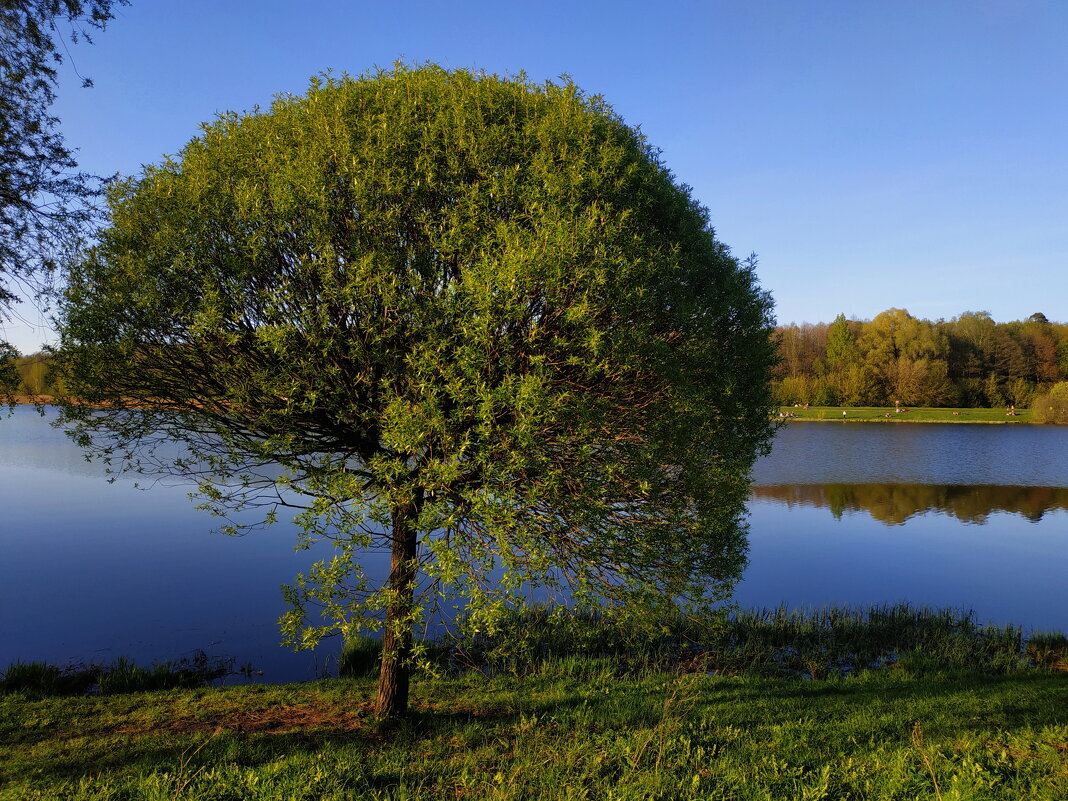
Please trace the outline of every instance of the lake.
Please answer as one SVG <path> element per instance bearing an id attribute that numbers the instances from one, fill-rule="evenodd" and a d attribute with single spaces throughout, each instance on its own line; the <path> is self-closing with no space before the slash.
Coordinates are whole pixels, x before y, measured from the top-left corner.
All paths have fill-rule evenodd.
<path id="1" fill-rule="evenodd" d="M 779 430 L 772 453 L 756 464 L 750 511 L 750 565 L 734 596 L 741 605 L 803 607 L 907 601 L 917 605 L 974 609 L 979 619 L 1040 629 L 1068 629 L 1063 579 L 1068 573 L 1068 427 L 809 423 L 794 422 Z M 284 609 L 279 588 L 316 558 L 293 550 L 294 535 L 284 524 L 236 539 L 211 532 L 217 522 L 188 501 L 186 487 L 157 485 L 142 491 L 124 479 L 108 484 L 101 470 L 31 408 L 19 407 L 0 427 L 0 669 L 15 660 L 110 661 L 123 654 L 143 663 L 191 655 L 197 648 L 263 669 L 268 682 L 315 678 L 338 648 L 335 640 L 313 652 L 294 653 L 280 647 L 277 619 Z"/>

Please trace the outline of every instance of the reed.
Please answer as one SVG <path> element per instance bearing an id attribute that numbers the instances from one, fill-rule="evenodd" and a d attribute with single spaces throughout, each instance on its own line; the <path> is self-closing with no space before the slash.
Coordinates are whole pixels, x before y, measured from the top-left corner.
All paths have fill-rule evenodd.
<path id="1" fill-rule="evenodd" d="M 381 641 L 372 637 L 362 636 L 357 636 L 346 639 L 338 659 L 338 676 L 342 678 L 362 678 L 374 675 L 378 669 L 382 650 Z"/>
<path id="2" fill-rule="evenodd" d="M 784 607 L 739 611 L 703 621 L 678 617 L 657 620 L 654 626 L 636 627 L 627 619 L 610 616 L 599 610 L 566 610 L 550 607 L 517 608 L 494 632 L 467 633 L 462 626 L 451 641 L 446 667 L 475 669 L 490 674 L 524 675 L 575 670 L 577 665 L 586 664 L 601 672 L 607 659 L 618 675 L 635 675 L 650 671 L 702 671 L 730 675 L 789 676 L 823 679 L 888 668 L 906 668 L 915 673 L 961 668 L 999 674 L 1028 667 L 1051 668 L 1063 662 L 1068 646 L 1062 646 L 1063 633 L 1035 634 L 1026 640 L 1019 625 L 995 626 L 978 622 L 973 611 L 916 607 L 904 603 L 863 608 L 845 607 L 793 610 Z"/>
<path id="3" fill-rule="evenodd" d="M 112 664 L 78 664 L 60 667 L 42 662 L 14 662 L 0 676 L 0 693 L 18 693 L 34 697 L 98 694 L 107 695 L 181 688 L 188 689 L 206 686 L 227 676 L 235 675 L 233 659 L 210 658 L 202 651 L 197 650 L 192 657 L 156 663 L 149 667 L 142 667 L 125 657 L 120 657 Z M 248 667 L 237 672 L 249 673 Z"/>
<path id="4" fill-rule="evenodd" d="M 440 639 L 423 645 L 424 665 L 430 675 L 457 675 L 471 671 L 493 676 L 564 678 L 606 680 L 612 677 L 637 677 L 667 673 L 704 673 L 727 676 L 784 677 L 824 680 L 889 669 L 902 670 L 918 676 L 963 670 L 972 673 L 1001 674 L 1028 669 L 1068 671 L 1068 638 L 1059 631 L 1034 633 L 1025 638 L 1019 625 L 995 626 L 978 622 L 973 611 L 916 607 L 904 603 L 867 607 L 834 607 L 794 610 L 783 607 L 723 612 L 703 620 L 676 615 L 636 624 L 634 620 L 599 609 L 571 609 L 553 606 L 532 606 L 514 609 L 493 632 L 473 631 L 462 623 Z M 141 667 L 122 657 L 110 665 L 81 665 L 62 669 L 45 663 L 14 663 L 0 677 L 0 692 L 48 695 L 110 694 L 202 686 L 234 674 L 233 660 L 211 660 L 200 651 L 193 658 Z M 382 643 L 368 636 L 347 640 L 337 661 L 338 677 L 360 680 L 377 674 Z"/>

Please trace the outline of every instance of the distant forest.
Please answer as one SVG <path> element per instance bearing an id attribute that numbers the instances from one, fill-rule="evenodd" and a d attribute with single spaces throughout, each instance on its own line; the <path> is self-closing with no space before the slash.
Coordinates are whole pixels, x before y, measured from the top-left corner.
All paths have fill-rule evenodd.
<path id="1" fill-rule="evenodd" d="M 849 320 L 841 314 L 831 323 L 792 325 L 777 328 L 781 360 L 774 382 L 774 395 L 779 405 L 894 406 L 1029 407 L 1037 397 L 1068 378 L 1068 324 L 1050 322 L 1043 313 L 1033 314 L 1024 321 L 997 323 L 986 312 L 967 312 L 951 320 L 928 321 L 911 316 L 906 310 L 891 308 L 869 321 Z"/>
<path id="2" fill-rule="evenodd" d="M 891 308 L 869 321 L 849 320 L 841 314 L 831 323 L 781 325 L 776 331 L 781 359 L 772 387 L 778 405 L 883 406 L 901 406 L 1015 407 L 1026 408 L 1057 383 L 1068 381 L 1068 324 L 1050 322 L 1043 313 L 1035 313 L 1023 321 L 996 323 L 986 312 L 967 312 L 949 321 L 920 320 L 902 309 Z M 18 393 L 48 394 L 53 390 L 45 354 L 35 354 L 17 359 Z"/>
<path id="3" fill-rule="evenodd" d="M 3 403 L 3 391 L 9 391 L 19 395 L 31 395 L 50 394 L 56 388 L 50 374 L 49 358 L 45 353 L 39 352 L 28 356 L 22 356 L 14 359 L 14 373 L 10 373 L 10 367 L 0 370 L 0 403 Z M 5 366 L 0 358 L 0 368 Z"/>

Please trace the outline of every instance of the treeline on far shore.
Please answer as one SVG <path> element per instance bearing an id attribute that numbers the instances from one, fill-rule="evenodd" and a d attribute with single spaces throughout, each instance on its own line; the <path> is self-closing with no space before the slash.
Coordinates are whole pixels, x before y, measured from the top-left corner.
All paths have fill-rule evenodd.
<path id="1" fill-rule="evenodd" d="M 1051 322 L 1043 313 L 1033 314 L 1024 321 L 996 323 L 987 312 L 966 312 L 951 320 L 929 321 L 912 316 L 907 310 L 892 308 L 869 320 L 851 320 L 840 314 L 832 323 L 792 324 L 776 328 L 781 360 L 773 380 L 774 401 L 781 406 L 802 405 L 852 407 L 922 406 L 927 407 L 986 408 L 1010 407 L 1033 409 L 1035 422 L 1068 423 L 1068 323 Z M 48 395 L 62 393 L 45 353 L 37 353 L 9 360 L 3 388 L 13 395 Z"/>
<path id="2" fill-rule="evenodd" d="M 892 308 L 869 320 L 851 320 L 840 314 L 832 323 L 793 324 L 777 328 L 781 360 L 772 383 L 776 402 L 783 406 L 806 404 L 822 406 L 906 406 L 984 408 L 1013 407 L 1034 409 L 1036 422 L 1068 422 L 1068 324 L 1052 322 L 1042 313 L 1033 314 L 1024 321 L 997 323 L 985 312 L 966 312 L 951 320 L 929 321 L 912 316 L 907 310 Z"/>
<path id="3" fill-rule="evenodd" d="M 50 365 L 50 358 L 46 353 L 38 352 L 27 356 L 16 356 L 5 361 L 0 357 L 0 400 L 5 393 L 17 396 L 38 396 L 58 393 L 62 389 Z"/>

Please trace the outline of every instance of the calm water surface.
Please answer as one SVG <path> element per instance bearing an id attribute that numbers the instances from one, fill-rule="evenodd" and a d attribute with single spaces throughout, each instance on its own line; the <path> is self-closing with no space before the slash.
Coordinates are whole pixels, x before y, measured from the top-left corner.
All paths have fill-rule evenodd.
<path id="1" fill-rule="evenodd" d="M 772 454 L 757 463 L 751 505 L 750 566 L 735 596 L 745 606 L 859 604 L 899 601 L 974 609 L 980 618 L 1034 627 L 1068 629 L 1064 584 L 1068 563 L 1068 428 L 794 423 L 780 431 Z M 312 679 L 337 648 L 329 643 L 313 654 L 282 650 L 276 620 L 284 610 L 279 588 L 318 557 L 293 550 L 294 533 L 284 525 L 236 539 L 213 533 L 214 519 L 194 509 L 184 487 L 158 486 L 138 491 L 128 481 L 106 482 L 101 469 L 27 407 L 0 423 L 0 668 L 15 660 L 112 660 L 122 654 L 143 662 L 191 655 L 198 648 L 263 668 L 269 681 Z"/>
<path id="2" fill-rule="evenodd" d="M 785 605 L 792 607 L 908 601 L 916 605 L 973 609 L 981 620 L 1018 623 L 1029 629 L 1068 628 L 1068 436 L 1068 427 L 980 425 L 793 423 L 779 431 L 771 455 L 756 463 L 751 503 L 750 565 L 734 597 L 743 605 Z"/>

